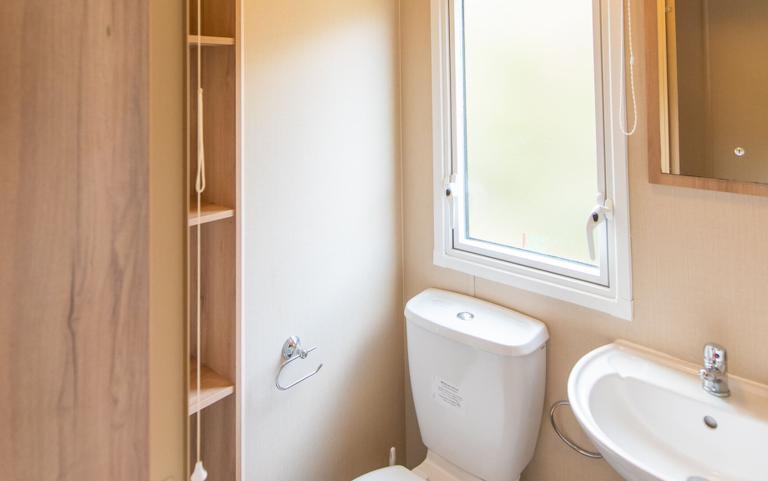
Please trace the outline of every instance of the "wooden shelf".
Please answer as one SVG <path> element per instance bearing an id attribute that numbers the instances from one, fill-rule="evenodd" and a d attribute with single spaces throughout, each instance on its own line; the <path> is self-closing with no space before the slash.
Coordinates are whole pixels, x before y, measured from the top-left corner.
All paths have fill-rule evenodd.
<path id="1" fill-rule="evenodd" d="M 230 37 L 202 36 L 201 41 L 202 45 L 205 47 L 231 46 L 235 44 L 234 38 Z M 197 35 L 188 35 L 188 40 L 187 38 L 188 45 L 193 47 L 197 45 L 198 39 Z"/>
<path id="2" fill-rule="evenodd" d="M 188 403 L 188 414 L 191 415 L 225 398 L 234 393 L 234 387 L 233 383 L 206 366 L 202 364 L 201 375 L 201 389 L 199 401 L 197 398 L 196 387 L 196 360 L 193 358 L 190 365 L 190 373 Z"/>
<path id="3" fill-rule="evenodd" d="M 194 199 L 190 205 L 188 217 L 188 226 L 194 226 L 217 221 L 233 217 L 234 215 L 234 209 L 210 203 L 203 203 L 201 207 L 201 216 L 197 218 L 197 211 Z"/>

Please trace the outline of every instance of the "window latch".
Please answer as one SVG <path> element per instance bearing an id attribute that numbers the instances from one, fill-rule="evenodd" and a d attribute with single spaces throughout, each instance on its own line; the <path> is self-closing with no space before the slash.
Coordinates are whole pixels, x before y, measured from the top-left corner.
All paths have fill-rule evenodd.
<path id="1" fill-rule="evenodd" d="M 455 196 L 457 193 L 458 184 L 456 182 L 456 178 L 455 174 L 449 177 L 444 181 L 445 189 L 445 194 L 448 199 L 455 198 Z"/>
<path id="2" fill-rule="evenodd" d="M 593 208 L 588 217 L 586 227 L 586 232 L 590 258 L 594 260 L 596 257 L 595 249 L 594 232 L 598 225 L 613 219 L 613 202 L 602 193 L 597 193 L 597 205 Z"/>
<path id="3" fill-rule="evenodd" d="M 459 186 L 456 180 L 456 176 L 454 173 L 444 181 L 445 191 L 445 196 L 449 206 L 451 221 L 451 228 L 456 228 L 458 220 L 457 202 L 459 193 Z"/>

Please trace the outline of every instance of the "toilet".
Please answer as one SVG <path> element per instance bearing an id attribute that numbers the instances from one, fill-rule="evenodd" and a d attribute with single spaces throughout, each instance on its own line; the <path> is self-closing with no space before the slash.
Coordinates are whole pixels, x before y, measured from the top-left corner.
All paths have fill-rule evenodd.
<path id="1" fill-rule="evenodd" d="M 545 381 L 547 329 L 542 322 L 514 311 L 471 297 L 437 289 L 428 289 L 410 300 L 406 305 L 407 339 L 411 384 L 417 417 L 422 439 L 428 450 L 426 459 L 411 472 L 400 465 L 383 468 L 359 477 L 354 481 L 517 481 L 534 454 L 543 408 Z"/>

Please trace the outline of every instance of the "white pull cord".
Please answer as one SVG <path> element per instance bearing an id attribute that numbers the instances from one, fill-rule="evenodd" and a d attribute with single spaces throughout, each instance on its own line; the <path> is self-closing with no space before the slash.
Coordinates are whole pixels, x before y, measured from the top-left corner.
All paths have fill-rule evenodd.
<path id="1" fill-rule="evenodd" d="M 202 194 L 206 187 L 205 163 L 203 103 L 204 105 L 201 70 L 202 50 L 201 17 L 201 4 L 202 0 L 198 0 L 197 5 L 197 110 L 197 171 L 195 184 L 197 217 L 196 228 L 196 404 L 198 408 L 196 415 L 196 462 L 194 470 L 191 476 L 191 481 L 205 481 L 208 474 L 203 465 L 201 454 L 201 411 L 200 407 L 201 389 L 201 370 L 202 366 L 201 355 L 201 274 L 201 226 Z"/>
<path id="2" fill-rule="evenodd" d="M 388 460 L 388 466 L 394 466 L 396 463 L 396 449 L 393 445 L 390 449 Z"/>
<path id="3" fill-rule="evenodd" d="M 198 152 L 196 185 L 195 186 L 198 197 L 198 205 L 199 203 L 199 198 L 206 188 L 205 160 L 204 143 L 203 111 L 204 107 L 203 90 L 200 86 L 197 93 L 197 140 L 197 152 Z M 197 82 L 201 82 L 199 78 Z"/>
<path id="4" fill-rule="evenodd" d="M 626 0 L 626 25 L 627 31 L 625 36 L 624 27 L 624 14 L 622 17 L 622 34 L 621 47 L 622 55 L 624 55 L 624 40 L 626 35 L 628 38 L 629 58 L 630 85 L 633 110 L 633 119 L 632 128 L 628 130 L 626 124 L 625 101 L 621 102 L 619 119 L 621 131 L 626 136 L 632 136 L 636 131 L 638 124 L 637 97 L 636 92 L 634 68 L 635 64 L 633 37 L 632 10 L 632 0 Z M 622 91 L 626 90 L 625 66 L 622 64 Z"/>

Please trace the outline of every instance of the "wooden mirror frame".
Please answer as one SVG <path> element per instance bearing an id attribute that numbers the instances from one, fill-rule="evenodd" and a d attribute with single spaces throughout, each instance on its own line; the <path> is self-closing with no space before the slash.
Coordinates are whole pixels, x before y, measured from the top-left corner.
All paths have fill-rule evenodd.
<path id="1" fill-rule="evenodd" d="M 669 134 L 665 134 L 668 121 L 665 114 L 662 118 L 662 113 L 666 111 L 666 106 L 662 106 L 662 102 L 667 102 L 666 66 L 662 67 L 661 62 L 667 59 L 660 56 L 660 48 L 661 36 L 661 28 L 664 24 L 659 16 L 659 6 L 664 4 L 665 0 L 642 1 L 644 16 L 646 77 L 645 81 L 647 101 L 648 169 L 649 183 L 664 185 L 761 196 L 768 196 L 768 184 L 663 173 L 661 167 L 663 149 L 668 147 Z"/>

